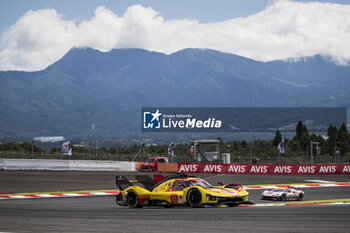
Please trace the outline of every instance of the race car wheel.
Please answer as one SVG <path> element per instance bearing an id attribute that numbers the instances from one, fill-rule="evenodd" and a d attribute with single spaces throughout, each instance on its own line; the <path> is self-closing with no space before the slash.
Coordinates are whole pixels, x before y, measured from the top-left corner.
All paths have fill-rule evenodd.
<path id="1" fill-rule="evenodd" d="M 190 190 L 189 191 L 187 197 L 187 201 L 190 206 L 194 208 L 197 208 L 201 206 L 202 201 L 202 197 L 201 193 L 198 189 L 194 188 Z"/>
<path id="2" fill-rule="evenodd" d="M 140 208 L 143 206 L 139 205 L 138 204 L 138 200 L 139 200 L 138 196 L 136 192 L 132 190 L 131 190 L 127 192 L 126 197 L 126 203 L 128 207 L 129 205 L 129 208 Z"/>
<path id="3" fill-rule="evenodd" d="M 301 201 L 302 201 L 303 197 L 304 197 L 303 193 L 300 193 L 298 197 L 298 200 Z"/>
<path id="4" fill-rule="evenodd" d="M 121 206 L 125 206 L 125 202 L 123 200 L 123 196 L 120 192 L 117 196 L 116 194 L 116 203 Z"/>
<path id="5" fill-rule="evenodd" d="M 287 195 L 283 194 L 280 199 L 282 200 L 280 201 L 286 201 L 286 196 Z"/>

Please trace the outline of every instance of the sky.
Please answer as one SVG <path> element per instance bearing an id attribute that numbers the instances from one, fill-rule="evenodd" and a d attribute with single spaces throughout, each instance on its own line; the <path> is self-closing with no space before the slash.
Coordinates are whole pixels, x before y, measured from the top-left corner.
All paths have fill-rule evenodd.
<path id="1" fill-rule="evenodd" d="M 73 47 L 90 47 L 103 51 L 119 48 L 140 48 L 169 54 L 185 48 L 208 48 L 239 55 L 261 61 L 268 61 L 282 59 L 298 58 L 320 54 L 327 56 L 339 65 L 347 65 L 350 60 L 350 0 L 320 0 L 316 2 L 307 0 L 251 0 L 247 1 L 237 0 L 102 0 L 0 0 L 0 70 L 17 70 L 32 71 L 44 69 L 49 65 L 58 60 Z"/>

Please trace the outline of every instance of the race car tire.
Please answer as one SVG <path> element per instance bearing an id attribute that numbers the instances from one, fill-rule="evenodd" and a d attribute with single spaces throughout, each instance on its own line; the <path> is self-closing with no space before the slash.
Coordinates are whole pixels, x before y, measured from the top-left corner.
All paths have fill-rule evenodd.
<path id="1" fill-rule="evenodd" d="M 227 203 L 225 204 L 229 207 L 235 207 L 239 205 L 238 203 Z"/>
<path id="2" fill-rule="evenodd" d="M 298 200 L 301 201 L 302 201 L 302 200 L 304 196 L 303 192 L 302 194 L 301 192 L 298 197 Z"/>
<path id="3" fill-rule="evenodd" d="M 280 198 L 281 201 L 286 201 L 286 195 L 284 193 Z"/>
<path id="4" fill-rule="evenodd" d="M 137 193 L 133 190 L 129 190 L 126 195 L 126 205 L 130 208 L 143 208 L 141 207 L 143 206 L 138 204 L 139 199 Z"/>
<path id="5" fill-rule="evenodd" d="M 124 201 L 123 200 L 123 196 L 120 192 L 117 196 L 116 194 L 116 204 L 120 206 L 125 206 L 126 205 Z"/>
<path id="6" fill-rule="evenodd" d="M 202 195 L 200 191 L 198 189 L 194 188 L 192 189 L 190 189 L 187 196 L 187 201 L 190 207 L 196 208 L 201 207 L 202 201 Z"/>

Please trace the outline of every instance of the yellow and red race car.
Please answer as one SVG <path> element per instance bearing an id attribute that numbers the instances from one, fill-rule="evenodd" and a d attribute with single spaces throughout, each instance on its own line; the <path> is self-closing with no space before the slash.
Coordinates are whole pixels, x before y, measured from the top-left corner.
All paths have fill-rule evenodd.
<path id="1" fill-rule="evenodd" d="M 123 206 L 127 206 L 131 208 L 140 208 L 147 205 L 150 206 L 158 206 L 171 207 L 181 205 L 195 207 L 211 206 L 226 205 L 232 207 L 241 204 L 252 204 L 248 200 L 248 193 L 240 184 L 232 184 L 216 186 L 212 186 L 206 181 L 200 178 L 193 176 L 188 176 L 185 174 L 177 174 L 166 177 L 159 175 L 155 175 L 154 179 L 147 175 L 135 175 L 136 181 L 129 180 L 124 176 L 116 176 L 116 184 L 121 192 L 117 195 L 116 200 L 117 204 Z M 143 187 L 135 185 L 135 183 L 139 183 L 143 185 Z"/>

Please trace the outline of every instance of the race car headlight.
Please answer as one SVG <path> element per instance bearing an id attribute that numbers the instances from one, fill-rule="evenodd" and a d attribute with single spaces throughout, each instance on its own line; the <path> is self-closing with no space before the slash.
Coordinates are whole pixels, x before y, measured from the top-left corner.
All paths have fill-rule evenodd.
<path id="1" fill-rule="evenodd" d="M 209 201 L 216 201 L 217 197 L 215 196 L 209 195 L 211 194 L 206 194 L 206 199 Z"/>

